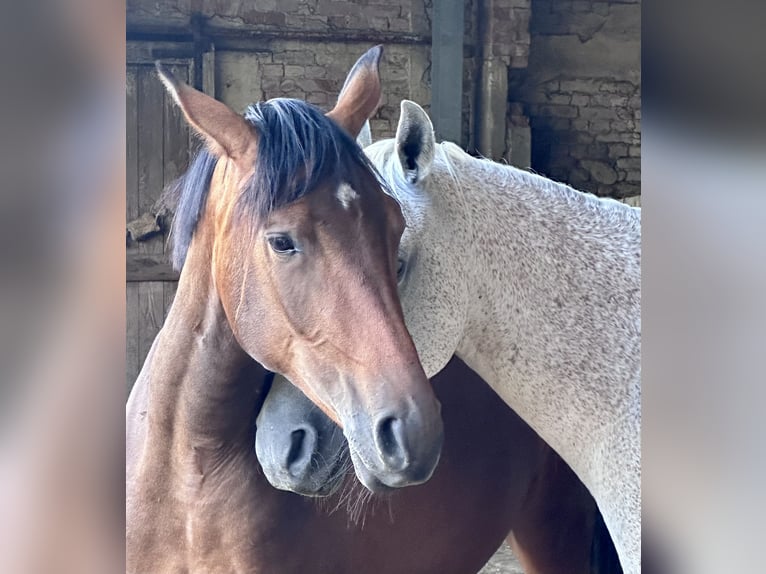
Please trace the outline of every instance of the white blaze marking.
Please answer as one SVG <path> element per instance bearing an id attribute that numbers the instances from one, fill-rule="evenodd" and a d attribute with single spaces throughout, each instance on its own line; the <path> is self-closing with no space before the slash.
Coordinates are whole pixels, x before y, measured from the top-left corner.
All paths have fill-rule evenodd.
<path id="1" fill-rule="evenodd" d="M 344 208 L 347 209 L 350 207 L 351 202 L 358 198 L 358 193 L 346 183 L 342 183 L 336 192 L 336 196 L 339 201 Z"/>

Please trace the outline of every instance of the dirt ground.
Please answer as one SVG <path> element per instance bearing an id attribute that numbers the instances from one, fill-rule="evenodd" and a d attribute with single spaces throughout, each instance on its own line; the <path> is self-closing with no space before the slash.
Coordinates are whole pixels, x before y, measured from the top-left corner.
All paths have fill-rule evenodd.
<path id="1" fill-rule="evenodd" d="M 521 567 L 511 552 L 507 544 L 504 543 L 493 557 L 484 567 L 479 574 L 523 574 Z"/>

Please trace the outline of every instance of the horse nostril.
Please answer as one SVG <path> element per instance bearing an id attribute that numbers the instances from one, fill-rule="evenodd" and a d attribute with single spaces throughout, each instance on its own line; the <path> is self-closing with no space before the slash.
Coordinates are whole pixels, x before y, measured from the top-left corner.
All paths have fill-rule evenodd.
<path id="1" fill-rule="evenodd" d="M 290 444 L 287 455 L 286 462 L 286 467 L 291 476 L 298 477 L 305 473 L 310 464 L 313 452 L 313 442 L 311 435 L 304 429 L 297 429 L 291 432 L 290 439 Z"/>
<path id="2" fill-rule="evenodd" d="M 402 422 L 399 418 L 389 416 L 381 419 L 378 423 L 376 428 L 375 439 L 378 450 L 384 463 L 388 466 L 390 470 L 401 470 L 407 465 L 407 455 Z"/>

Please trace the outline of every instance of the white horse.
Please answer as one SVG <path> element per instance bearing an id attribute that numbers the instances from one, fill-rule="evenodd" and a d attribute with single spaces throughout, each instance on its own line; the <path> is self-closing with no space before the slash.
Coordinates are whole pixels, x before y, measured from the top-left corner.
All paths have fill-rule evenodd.
<path id="1" fill-rule="evenodd" d="M 407 223 L 399 254 L 399 286 L 406 322 L 428 377 L 440 372 L 454 352 L 481 376 L 569 464 L 595 497 L 615 543 L 625 574 L 640 573 L 640 437 L 641 415 L 640 358 L 640 269 L 641 249 L 640 210 L 609 199 L 601 199 L 513 167 L 471 157 L 453 143 L 436 144 L 432 124 L 423 109 L 413 102 L 403 101 L 396 138 L 375 143 L 365 149 L 401 204 Z"/>

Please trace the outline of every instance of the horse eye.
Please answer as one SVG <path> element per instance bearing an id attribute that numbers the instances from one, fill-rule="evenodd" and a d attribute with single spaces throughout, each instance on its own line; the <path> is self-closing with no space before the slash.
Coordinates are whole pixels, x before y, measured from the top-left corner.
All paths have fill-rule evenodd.
<path id="1" fill-rule="evenodd" d="M 291 238 L 286 235 L 276 235 L 268 237 L 268 241 L 273 251 L 277 253 L 284 254 L 291 253 L 296 251 L 295 246 Z"/>

